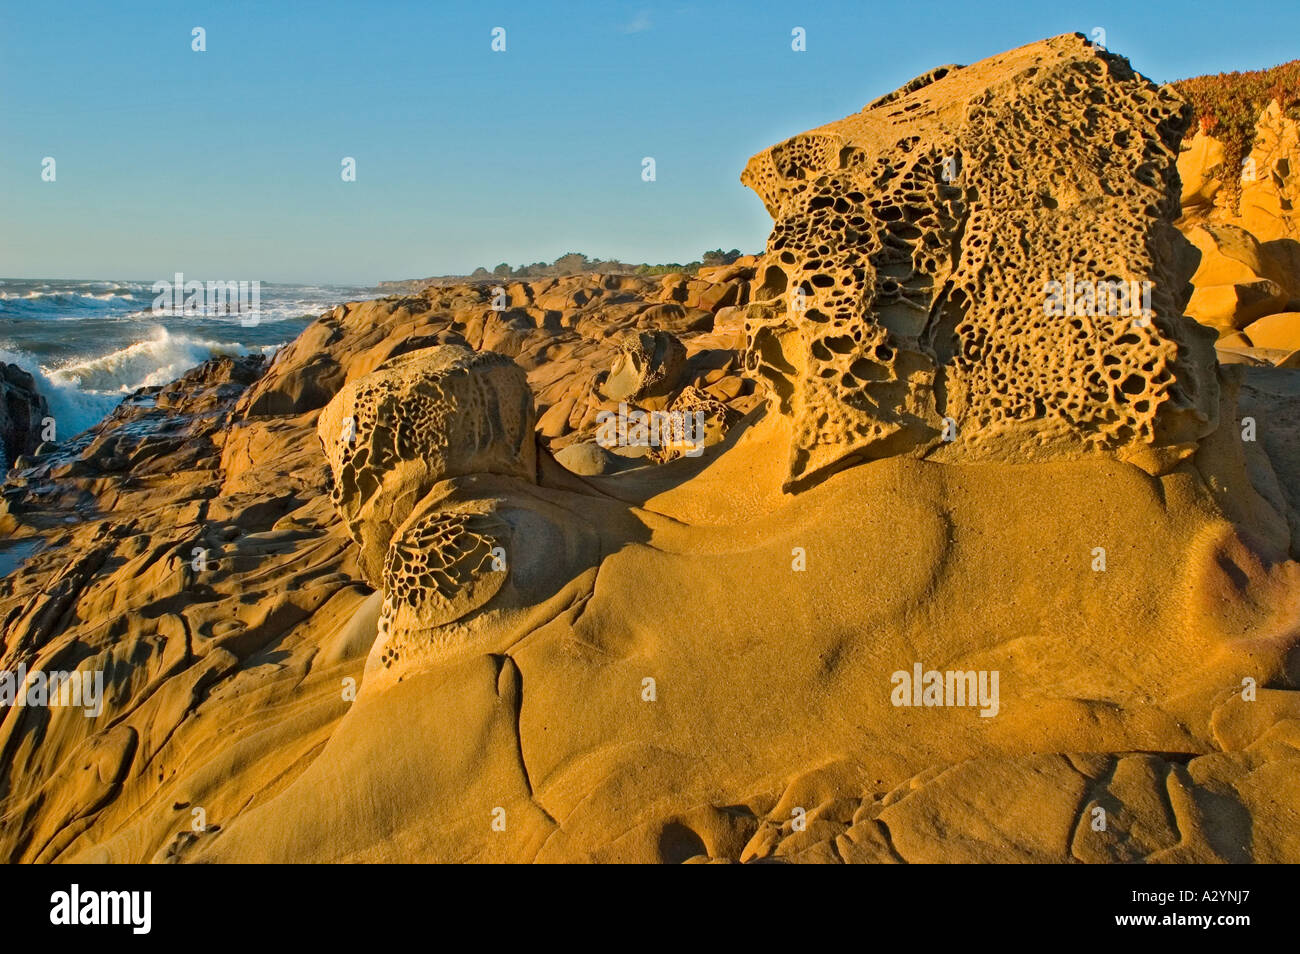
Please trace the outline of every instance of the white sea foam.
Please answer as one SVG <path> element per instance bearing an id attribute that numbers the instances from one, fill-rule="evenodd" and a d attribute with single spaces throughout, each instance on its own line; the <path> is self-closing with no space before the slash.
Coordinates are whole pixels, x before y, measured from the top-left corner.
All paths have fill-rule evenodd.
<path id="1" fill-rule="evenodd" d="M 58 439 L 65 440 L 109 414 L 123 396 L 141 387 L 166 384 L 214 355 L 270 354 L 294 335 L 297 323 L 312 319 L 338 302 L 368 297 L 368 289 L 309 285 L 263 285 L 257 326 L 245 326 L 238 316 L 174 316 L 154 312 L 154 282 L 126 280 L 47 280 L 5 279 L 0 290 L 0 360 L 16 364 L 35 375 L 38 389 L 47 399 L 58 426 Z"/>
<path id="2" fill-rule="evenodd" d="M 250 353 L 250 349 L 237 342 L 220 342 L 173 333 L 158 325 L 153 330 L 152 337 L 101 356 L 46 370 L 52 380 L 90 391 L 121 394 L 129 393 L 140 387 L 164 385 L 211 357 L 219 355 L 242 355 Z"/>
<path id="3" fill-rule="evenodd" d="M 238 343 L 224 343 L 172 333 L 160 326 L 153 329 L 153 336 L 104 355 L 55 367 L 40 366 L 31 356 L 0 350 L 0 361 L 16 364 L 34 374 L 38 391 L 46 397 L 57 424 L 59 438 L 64 439 L 92 426 L 110 412 L 124 396 L 142 387 L 165 385 L 213 356 L 273 352 L 276 346 L 248 347 Z"/>
<path id="4" fill-rule="evenodd" d="M 82 431 L 96 423 L 111 411 L 121 399 L 121 394 L 111 395 L 84 392 L 74 385 L 52 380 L 32 357 L 24 353 L 0 350 L 0 362 L 15 364 L 34 376 L 37 391 L 46 398 L 51 416 L 55 418 L 57 429 L 56 437 L 64 439 Z"/>

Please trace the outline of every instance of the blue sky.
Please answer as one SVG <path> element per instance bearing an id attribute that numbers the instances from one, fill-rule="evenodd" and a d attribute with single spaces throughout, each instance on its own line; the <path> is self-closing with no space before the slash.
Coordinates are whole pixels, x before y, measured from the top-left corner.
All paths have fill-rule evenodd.
<path id="1" fill-rule="evenodd" d="M 761 205 L 737 180 L 746 158 L 777 140 L 843 116 L 936 64 L 967 63 L 1046 36 L 1103 26 L 1109 46 L 1155 80 L 1275 65 L 1299 54 L 1300 6 L 1292 0 L 1064 2 L 682 3 L 276 3 L 6 2 L 0 15 L 0 276 L 150 279 L 180 271 L 207 278 L 364 283 L 544 260 L 572 250 L 637 262 L 689 261 L 708 247 L 760 249 L 771 224 Z M 491 29 L 506 28 L 506 53 L 491 52 Z M 789 48 L 794 26 L 807 30 L 807 52 Z M 357 182 L 340 180 L 344 156 L 356 158 Z M 207 52 L 191 51 L 191 30 L 205 28 Z M 57 181 L 40 180 L 45 156 L 56 158 Z M 656 158 L 656 182 L 640 178 L 645 155 Z"/>

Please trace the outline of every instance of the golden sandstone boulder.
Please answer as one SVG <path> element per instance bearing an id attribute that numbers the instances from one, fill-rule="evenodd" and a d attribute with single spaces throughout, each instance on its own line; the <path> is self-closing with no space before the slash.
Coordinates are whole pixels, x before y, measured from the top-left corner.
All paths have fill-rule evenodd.
<path id="1" fill-rule="evenodd" d="M 441 480 L 469 473 L 494 473 L 535 480 L 536 456 L 532 397 L 522 370 L 506 356 L 449 345 L 418 350 L 390 360 L 371 373 L 346 385 L 319 416 L 317 431 L 335 479 L 331 497 L 361 550 L 366 579 L 374 586 L 380 586 L 390 543 L 423 497 Z"/>
<path id="2" fill-rule="evenodd" d="M 648 331 L 628 332 L 619 339 L 619 352 L 600 388 L 606 396 L 618 400 L 634 400 L 649 396 L 661 396 L 676 389 L 686 362 L 686 349 L 678 339 L 667 331 Z"/>
<path id="3" fill-rule="evenodd" d="M 1211 333 L 1183 316 L 1194 258 L 1172 223 L 1179 213 L 1177 150 L 1190 113 L 1178 96 L 1132 71 L 1126 62 L 1072 34 L 1022 48 L 969 67 L 938 68 L 849 117 L 779 143 L 751 159 L 742 176 L 776 219 L 749 308 L 749 365 L 770 382 L 796 423 L 787 472 L 791 486 L 845 460 L 932 452 L 944 460 L 1048 460 L 1108 453 L 1157 470 L 1187 453 L 1217 425 L 1218 402 Z"/>
<path id="4" fill-rule="evenodd" d="M 1235 225 L 1206 223 L 1188 228 L 1184 233 L 1202 255 L 1193 276 L 1193 284 L 1199 292 L 1203 287 L 1230 284 L 1241 284 L 1265 280 L 1273 282 L 1284 295 L 1289 293 L 1296 281 L 1295 275 L 1285 262 L 1279 262 L 1270 253 L 1251 233 Z"/>
<path id="5" fill-rule="evenodd" d="M 1294 312 L 1274 313 L 1251 323 L 1245 329 L 1245 334 L 1251 346 L 1255 347 L 1292 352 L 1300 350 L 1300 313 Z"/>
<path id="6" fill-rule="evenodd" d="M 1235 225 L 1207 223 L 1186 228 L 1184 234 L 1202 255 L 1192 279 L 1195 289 L 1186 307 L 1187 314 L 1202 323 L 1215 328 L 1221 336 L 1241 329 L 1258 318 L 1284 308 L 1292 296 L 1296 278 L 1285 262 L 1279 261 L 1247 231 Z"/>

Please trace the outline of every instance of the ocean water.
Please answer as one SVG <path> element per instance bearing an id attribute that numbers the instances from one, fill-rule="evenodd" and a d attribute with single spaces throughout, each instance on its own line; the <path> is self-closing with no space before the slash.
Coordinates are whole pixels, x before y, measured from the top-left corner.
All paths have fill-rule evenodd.
<path id="1" fill-rule="evenodd" d="M 64 440 L 100 421 L 127 395 L 141 387 L 165 384 L 214 355 L 269 354 L 298 335 L 316 316 L 341 302 L 375 297 L 372 289 L 353 286 L 300 285 L 261 283 L 259 323 L 243 325 L 238 315 L 154 314 L 153 281 L 92 281 L 0 279 L 0 361 L 16 364 L 33 373 L 57 423 L 59 440 Z"/>

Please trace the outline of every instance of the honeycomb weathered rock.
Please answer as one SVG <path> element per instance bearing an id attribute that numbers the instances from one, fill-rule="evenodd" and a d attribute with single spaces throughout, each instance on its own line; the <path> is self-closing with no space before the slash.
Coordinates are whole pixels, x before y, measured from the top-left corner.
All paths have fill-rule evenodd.
<path id="1" fill-rule="evenodd" d="M 490 600 L 501 588 L 506 578 L 505 544 L 509 537 L 508 524 L 493 514 L 491 505 L 481 502 L 468 506 L 447 506 L 435 492 L 424 498 L 395 536 L 385 556 L 383 575 L 384 595 L 378 625 L 379 640 L 383 648 L 382 662 L 388 667 L 400 659 L 408 645 L 428 643 L 435 628 L 459 618 Z"/>
<path id="2" fill-rule="evenodd" d="M 1195 257 L 1172 224 L 1180 209 L 1175 157 L 1189 117 L 1185 103 L 1076 34 L 1039 42 L 966 67 L 941 67 L 844 119 L 777 144 L 751 159 L 741 179 L 758 193 L 775 220 L 748 309 L 749 366 L 767 379 L 794 424 L 787 482 L 791 486 L 846 458 L 930 452 L 948 460 L 1034 460 L 1110 453 L 1157 471 L 1187 453 L 1218 424 L 1212 334 L 1182 316 Z M 1089 292 L 1059 314 L 1049 314 L 1051 282 Z M 1152 315 L 1144 315 L 1129 289 L 1148 291 Z M 1100 307 L 1095 290 L 1120 289 Z"/>
<path id="3" fill-rule="evenodd" d="M 532 397 L 523 371 L 505 355 L 445 344 L 398 356 L 344 387 L 321 413 L 317 430 L 334 478 L 332 499 L 361 550 L 361 564 L 368 583 L 381 587 L 388 546 L 420 501 L 437 482 L 468 473 L 492 473 L 536 481 L 536 454 Z"/>
<path id="4" fill-rule="evenodd" d="M 646 396 L 661 395 L 673 389 L 680 379 L 686 360 L 686 350 L 683 344 L 670 332 L 655 330 L 626 332 L 618 341 L 619 351 L 602 385 L 603 394 L 615 400 L 635 400 Z"/>

